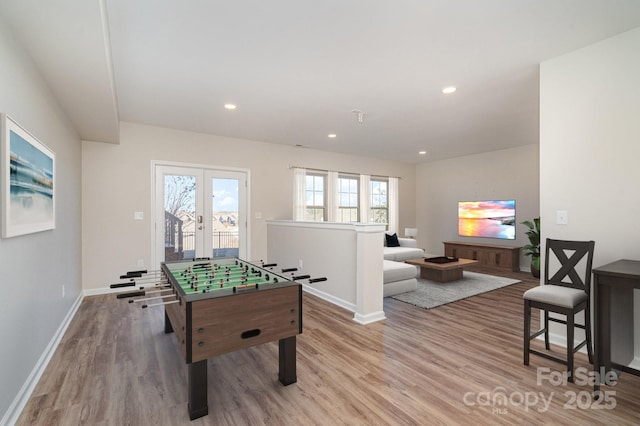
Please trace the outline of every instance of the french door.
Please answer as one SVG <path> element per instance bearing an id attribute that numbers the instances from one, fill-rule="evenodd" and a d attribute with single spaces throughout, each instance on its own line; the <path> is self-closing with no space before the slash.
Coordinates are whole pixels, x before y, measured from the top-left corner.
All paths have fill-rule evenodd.
<path id="1" fill-rule="evenodd" d="M 247 259 L 248 254 L 247 237 L 247 189 L 248 171 L 185 165 L 155 164 L 154 166 L 154 210 L 155 214 L 153 250 L 155 255 L 155 264 L 164 261 L 206 257 L 238 257 Z"/>

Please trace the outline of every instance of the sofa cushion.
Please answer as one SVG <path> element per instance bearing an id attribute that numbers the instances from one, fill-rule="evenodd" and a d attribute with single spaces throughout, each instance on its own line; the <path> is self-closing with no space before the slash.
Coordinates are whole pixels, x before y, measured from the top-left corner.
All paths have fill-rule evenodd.
<path id="1" fill-rule="evenodd" d="M 398 241 L 401 247 L 404 247 L 417 248 L 417 240 L 409 238 L 398 238 Z"/>
<path id="2" fill-rule="evenodd" d="M 403 262 L 406 260 L 419 258 L 424 257 L 424 250 L 419 248 L 401 247 L 385 247 L 383 251 L 383 256 L 385 260 L 397 261 L 398 262 Z"/>
<path id="3" fill-rule="evenodd" d="M 413 265 L 407 264 L 406 263 L 384 260 L 383 263 L 383 283 L 386 284 L 392 282 L 404 280 L 414 278 L 418 275 L 418 267 Z"/>
<path id="4" fill-rule="evenodd" d="M 399 247 L 400 245 L 397 234 L 395 233 L 391 235 L 385 234 L 386 247 Z"/>
<path id="5" fill-rule="evenodd" d="M 415 278 L 400 281 L 396 281 L 383 285 L 383 296 L 385 297 L 392 296 L 398 294 L 417 290 L 417 279 Z"/>

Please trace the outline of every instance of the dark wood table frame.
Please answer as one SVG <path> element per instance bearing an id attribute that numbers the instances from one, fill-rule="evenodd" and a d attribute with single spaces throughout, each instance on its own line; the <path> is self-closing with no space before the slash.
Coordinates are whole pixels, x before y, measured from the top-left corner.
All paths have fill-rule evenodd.
<path id="1" fill-rule="evenodd" d="M 207 384 L 208 374 L 207 364 L 208 360 L 206 359 L 188 364 L 188 411 L 190 419 L 193 420 L 208 415 L 208 388 Z M 286 386 L 296 382 L 297 381 L 296 368 L 296 336 L 293 336 L 279 340 L 279 381 Z"/>
<path id="2" fill-rule="evenodd" d="M 226 292 L 185 295 L 164 262 L 161 267 L 170 284 L 175 290 L 178 303 L 165 305 L 165 333 L 174 333 L 181 352 L 188 366 L 188 412 L 191 420 L 208 415 L 207 366 L 208 359 L 222 354 L 277 340 L 279 344 L 279 381 L 285 386 L 296 382 L 296 335 L 302 334 L 302 285 L 292 281 L 284 281 L 263 285 L 258 288 L 235 292 L 230 289 Z"/>
<path id="3" fill-rule="evenodd" d="M 640 289 L 640 261 L 632 260 L 619 260 L 612 263 L 593 269 L 594 319 L 594 370 L 595 374 L 594 395 L 599 398 L 603 371 L 607 374 L 612 369 L 640 376 L 640 370 L 628 366 L 634 358 L 634 300 L 633 293 L 634 289 Z"/>

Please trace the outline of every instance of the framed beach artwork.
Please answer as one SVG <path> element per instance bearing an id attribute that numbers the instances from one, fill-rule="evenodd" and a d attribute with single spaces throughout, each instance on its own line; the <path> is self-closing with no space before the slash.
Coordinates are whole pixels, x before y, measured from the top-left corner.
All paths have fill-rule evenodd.
<path id="1" fill-rule="evenodd" d="M 1 136 L 1 164 L 0 168 L 1 178 L 2 237 L 5 238 L 54 229 L 55 225 L 55 154 L 47 147 L 5 114 L 0 114 Z"/>

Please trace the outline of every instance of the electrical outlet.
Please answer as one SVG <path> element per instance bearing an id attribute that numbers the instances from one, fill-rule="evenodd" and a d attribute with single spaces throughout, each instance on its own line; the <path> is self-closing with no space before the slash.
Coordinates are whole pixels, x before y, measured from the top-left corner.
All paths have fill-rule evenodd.
<path id="1" fill-rule="evenodd" d="M 303 260 L 301 259 L 299 259 L 299 268 L 303 268 Z"/>
<path id="2" fill-rule="evenodd" d="M 144 260 L 143 258 L 139 258 L 137 262 L 137 267 L 142 268 L 144 267 Z"/>
<path id="3" fill-rule="evenodd" d="M 62 285 L 62 298 L 66 297 L 65 296 L 65 287 L 66 286 Z"/>

